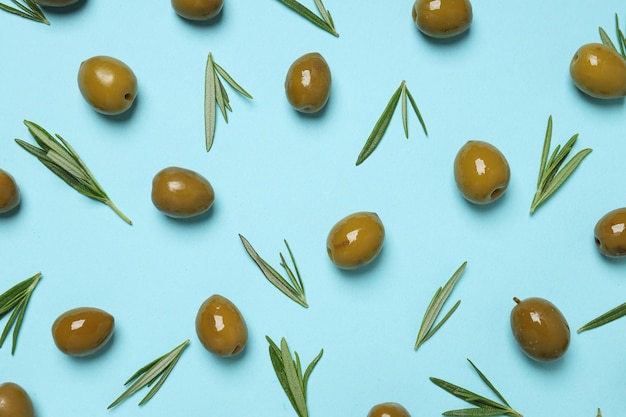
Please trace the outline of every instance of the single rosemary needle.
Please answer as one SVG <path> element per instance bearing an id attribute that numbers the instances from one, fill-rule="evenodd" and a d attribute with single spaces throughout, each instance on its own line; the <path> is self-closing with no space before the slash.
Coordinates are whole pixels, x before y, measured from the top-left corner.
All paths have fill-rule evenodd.
<path id="1" fill-rule="evenodd" d="M 303 375 L 301 363 L 298 353 L 294 351 L 295 359 L 293 359 L 285 338 L 281 338 L 280 347 L 268 336 L 266 336 L 269 346 L 269 353 L 272 364 L 277 377 L 285 393 L 294 409 L 299 417 L 308 417 L 307 398 L 307 390 L 308 380 L 312 371 L 323 355 L 323 348 L 319 353 L 307 367 Z"/>
<path id="2" fill-rule="evenodd" d="M 31 296 L 41 277 L 42 273 L 38 273 L 33 276 L 15 285 L 0 295 L 0 318 L 2 318 L 10 312 L 12 312 L 0 337 L 0 348 L 4 343 L 10 330 L 13 326 L 12 343 L 11 355 L 15 353 L 17 340 L 29 301 Z"/>
<path id="3" fill-rule="evenodd" d="M 284 242 L 290 256 L 293 266 L 293 271 L 288 265 L 282 253 L 279 253 L 281 264 L 287 275 L 289 280 L 285 278 L 262 258 L 243 235 L 238 234 L 247 252 L 257 265 L 269 282 L 271 283 L 284 294 L 291 299 L 302 306 L 308 309 L 304 287 L 294 256 L 286 240 Z"/>
<path id="4" fill-rule="evenodd" d="M 32 145 L 20 139 L 15 139 L 18 145 L 34 156 L 52 172 L 81 194 L 106 204 L 128 224 L 132 224 L 131 220 L 119 210 L 105 192 L 82 160 L 66 140 L 57 134 L 53 136 L 40 126 L 30 121 L 24 121 L 24 123 L 35 140 L 40 147 Z"/>
<path id="5" fill-rule="evenodd" d="M 23 0 L 23 2 L 16 0 L 10 0 L 16 7 L 10 6 L 0 2 L 0 9 L 13 14 L 30 20 L 49 25 L 50 23 L 45 16 L 40 6 L 32 0 Z"/>
<path id="6" fill-rule="evenodd" d="M 189 340 L 185 340 L 184 342 L 166 354 L 154 360 L 141 368 L 125 382 L 125 386 L 132 383 L 123 394 L 119 396 L 116 400 L 106 408 L 111 409 L 144 387 L 150 387 L 156 380 L 156 383 L 139 403 L 140 406 L 148 402 L 157 392 L 162 386 L 169 375 L 180 358 L 183 352 L 190 342 Z"/>
<path id="7" fill-rule="evenodd" d="M 229 101 L 228 95 L 220 78 L 222 78 L 236 91 L 248 99 L 254 98 L 242 87 L 218 64 L 213 59 L 212 53 L 209 51 L 205 72 L 205 138 L 206 152 L 210 151 L 214 141 L 216 127 L 217 111 L 218 107 L 226 123 L 228 123 L 228 111 L 232 111 Z"/>
<path id="8" fill-rule="evenodd" d="M 299 14 L 306 19 L 315 25 L 336 37 L 340 37 L 335 28 L 334 22 L 328 9 L 326 9 L 321 0 L 315 0 L 316 6 L 321 16 L 321 18 L 305 6 L 295 0 L 278 0 L 283 4 Z"/>

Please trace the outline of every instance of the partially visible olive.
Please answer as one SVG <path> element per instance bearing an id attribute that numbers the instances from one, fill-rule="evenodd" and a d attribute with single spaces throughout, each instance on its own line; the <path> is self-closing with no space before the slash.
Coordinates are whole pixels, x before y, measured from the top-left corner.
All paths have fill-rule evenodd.
<path id="1" fill-rule="evenodd" d="M 462 195 L 470 202 L 478 204 L 485 204 L 490 203 L 501 197 L 507 188 L 510 180 L 510 169 L 507 161 L 503 154 L 494 146 L 486 142 L 480 141 L 468 141 L 457 153 L 454 163 L 454 175 L 457 186 Z"/>
<path id="2" fill-rule="evenodd" d="M 340 268 L 345 269 L 353 269 L 367 264 L 373 260 L 381 251 L 385 234 L 384 227 L 378 215 L 372 212 L 358 212 L 347 216 L 335 224 L 332 228 L 327 237 L 327 251 L 330 258 L 333 263 Z"/>
<path id="3" fill-rule="evenodd" d="M 570 337 L 570 331 L 568 323 L 563 315 L 554 304 L 542 298 L 534 297 L 521 301 L 514 297 L 516 304 L 511 312 L 510 323 L 513 334 L 519 346 L 526 355 L 533 359 L 540 361 L 553 361 L 563 356 L 569 347 Z"/>
<path id="4" fill-rule="evenodd" d="M 19 205 L 21 199 L 20 194 L 19 188 L 16 183 L 14 178 L 7 172 L 1 169 L 0 170 L 0 214 L 9 212 Z"/>
<path id="5" fill-rule="evenodd" d="M 108 56 L 94 56 L 81 63 L 78 74 L 78 84 L 80 91 L 84 98 L 96 111 L 108 115 L 115 115 L 123 113 L 131 107 L 137 95 L 137 78 L 128 65 L 118 59 Z"/>
<path id="6" fill-rule="evenodd" d="M 204 347 L 210 352 L 219 356 L 234 356 L 241 352 L 245 347 L 248 337 L 248 332 L 246 324 L 242 315 L 236 306 L 228 299 L 220 295 L 215 294 L 208 298 L 201 306 L 197 314 L 196 321 L 196 331 L 199 339 Z"/>
<path id="7" fill-rule="evenodd" d="M 375 405 L 368 413 L 367 417 L 410 417 L 409 412 L 401 405 L 397 403 L 393 402 L 388 402 Z"/>
<path id="8" fill-rule="evenodd" d="M 594 236 L 596 245 L 600 253 L 608 257 L 622 257 L 626 256 L 626 207 L 622 207 L 609 212 L 602 217 L 597 223 L 594 229 Z"/>
<path id="9" fill-rule="evenodd" d="M 101 309 L 89 307 L 80 307 L 68 311 L 60 315 L 54 322 L 52 326 L 52 333 L 55 344 L 62 352 L 69 355 L 78 357 L 90 355 L 101 349 L 110 339 L 113 333 L 114 327 L 114 317 Z"/>
<path id="10" fill-rule="evenodd" d="M 330 69 L 325 59 L 317 52 L 305 54 L 292 63 L 288 71 L 285 82 L 285 89 L 287 98 L 292 107 L 301 112 L 306 113 L 313 113 L 322 109 L 325 105 L 329 97 L 331 85 L 331 74 Z"/>
<path id="11" fill-rule="evenodd" d="M 196 172 L 188 169 L 177 167 L 168 167 L 158 172 L 153 179 L 151 197 L 154 204 L 158 210 L 171 217 L 178 218 L 187 218 L 199 215 L 207 211 L 212 206 L 215 196 L 214 191 L 208 180 Z"/>
<path id="12" fill-rule="evenodd" d="M 177 14 L 184 18 L 191 20 L 208 20 L 218 15 L 221 11 L 223 7 L 223 0 L 171 0 L 172 7 L 173 7 Z"/>
<path id="13" fill-rule="evenodd" d="M 11 382 L 8 382 L 0 384 L 0 417 L 34 417 L 35 413 L 33 404 L 27 392 L 20 386 Z"/>
<path id="14" fill-rule="evenodd" d="M 36 3 L 42 6 L 59 7 L 63 7 L 75 4 L 76 3 L 81 0 L 35 0 Z"/>
<path id="15" fill-rule="evenodd" d="M 454 37 L 466 31 L 470 27 L 473 17 L 472 7 L 469 0 L 416 0 L 413 6 L 412 13 L 412 17 L 415 24 L 422 33 L 431 37 L 441 39 Z"/>
<path id="16" fill-rule="evenodd" d="M 617 98 L 626 96 L 626 62 L 622 56 L 614 49 L 608 46 L 597 43 L 592 43 L 581 46 L 572 58 L 570 65 L 570 74 L 573 81 L 577 88 L 588 95 L 596 98 L 605 99 Z"/>

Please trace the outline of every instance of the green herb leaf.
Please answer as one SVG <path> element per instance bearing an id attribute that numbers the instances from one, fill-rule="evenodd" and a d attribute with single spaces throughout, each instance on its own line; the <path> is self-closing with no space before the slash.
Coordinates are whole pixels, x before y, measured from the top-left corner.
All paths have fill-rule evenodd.
<path id="1" fill-rule="evenodd" d="M 247 252 L 255 262 L 263 273 L 267 280 L 271 283 L 284 294 L 297 303 L 308 309 L 303 283 L 293 254 L 286 240 L 284 240 L 285 245 L 289 253 L 293 266 L 293 270 L 288 266 L 282 253 L 279 253 L 281 261 L 281 265 L 289 277 L 289 281 L 282 276 L 271 266 L 263 259 L 259 255 L 248 241 L 243 235 L 238 234 Z"/>
<path id="2" fill-rule="evenodd" d="M 488 416 L 505 415 L 515 417 L 522 417 L 522 414 L 513 409 L 500 393 L 479 369 L 468 358 L 468 361 L 481 379 L 500 400 L 503 404 L 496 402 L 459 386 L 440 379 L 431 377 L 430 379 L 433 383 L 449 393 L 464 401 L 477 407 L 457 410 L 444 411 L 443 415 L 450 416 Z"/>
<path id="3" fill-rule="evenodd" d="M 602 27 L 599 27 L 599 33 L 602 43 L 606 46 L 614 50 L 618 53 L 626 60 L 626 38 L 619 26 L 619 19 L 617 13 L 615 15 L 615 26 L 617 39 L 618 49 L 612 41 L 606 32 Z"/>
<path id="4" fill-rule="evenodd" d="M 587 323 L 577 330 L 578 333 L 599 327 L 618 319 L 626 315 L 626 302 L 620 305 L 601 315 Z"/>
<path id="5" fill-rule="evenodd" d="M 597 417 L 602 417 L 602 414 L 600 408 L 598 408 Z"/>
<path id="6" fill-rule="evenodd" d="M 54 137 L 44 129 L 35 123 L 28 121 L 23 121 L 41 149 L 19 139 L 14 139 L 21 147 L 34 156 L 51 171 L 73 188 L 80 193 L 86 196 L 101 202 L 107 205 L 112 209 L 125 221 L 129 224 L 133 222 L 121 212 L 113 203 L 69 143 L 58 134 Z"/>
<path id="7" fill-rule="evenodd" d="M 12 342 L 12 346 L 11 355 L 15 353 L 18 335 L 21 328 L 26 309 L 28 305 L 31 296 L 41 277 L 42 273 L 38 273 L 33 276 L 15 285 L 5 292 L 0 295 L 0 319 L 10 312 L 12 312 L 0 337 L 0 349 L 5 341 L 11 328 L 13 327 Z"/>
<path id="8" fill-rule="evenodd" d="M 215 136 L 217 113 L 218 106 L 226 123 L 228 123 L 228 118 L 227 111 L 232 111 L 229 101 L 228 95 L 220 78 L 220 76 L 236 91 L 248 99 L 254 98 L 242 87 L 220 66 L 213 60 L 212 53 L 209 51 L 205 72 L 205 100 L 204 104 L 205 112 L 205 132 L 206 152 L 210 150 L 213 144 Z"/>
<path id="9" fill-rule="evenodd" d="M 297 1 L 295 0 L 277 0 L 299 14 L 315 25 L 338 38 L 339 35 L 335 28 L 334 23 L 329 11 L 326 9 L 321 0 L 315 0 L 315 3 L 321 16 L 321 18 L 309 9 Z"/>
<path id="10" fill-rule="evenodd" d="M 32 0 L 24 0 L 24 4 L 17 0 L 10 0 L 18 7 L 12 7 L 2 3 L 0 3 L 0 9 L 5 11 L 22 17 L 31 20 L 49 25 L 50 23 L 45 16 L 42 10 L 39 5 Z"/>
<path id="11" fill-rule="evenodd" d="M 562 165 L 572 149 L 578 137 L 577 133 L 571 137 L 564 147 L 557 146 L 548 160 L 552 133 L 552 115 L 548 120 L 548 124 L 544 141 L 537 184 L 537 190 L 532 201 L 530 211 L 531 214 L 553 194 L 570 176 L 588 154 L 592 152 L 592 149 L 588 148 L 582 150 L 573 157 L 561 168 Z"/>
<path id="12" fill-rule="evenodd" d="M 376 148 L 382 139 L 389 125 L 399 101 L 402 96 L 402 106 L 401 110 L 403 126 L 407 140 L 408 138 L 408 108 L 407 99 L 409 100 L 414 111 L 420 123 L 425 134 L 428 135 L 427 129 L 421 114 L 413 97 L 406 85 L 406 82 L 403 80 L 392 96 L 375 125 L 372 131 L 360 153 L 357 159 L 356 165 L 358 166 L 370 156 Z"/>
<path id="13" fill-rule="evenodd" d="M 145 366 L 141 368 L 125 382 L 125 386 L 133 382 L 123 394 L 107 407 L 109 410 L 131 396 L 142 388 L 151 386 L 156 380 L 157 382 L 139 404 L 141 406 L 148 402 L 162 386 L 169 375 L 180 358 L 184 350 L 191 341 L 187 340 L 168 353 L 154 360 Z"/>
<path id="14" fill-rule="evenodd" d="M 269 355 L 277 377 L 283 389 L 294 409 L 299 417 L 308 417 L 307 400 L 307 390 L 308 380 L 312 371 L 323 355 L 323 348 L 319 353 L 307 367 L 303 375 L 302 368 L 299 357 L 297 352 L 294 352 L 295 360 L 293 359 L 285 338 L 281 338 L 281 343 L 279 348 L 268 335 L 266 336 L 269 346 Z"/>
<path id="15" fill-rule="evenodd" d="M 455 304 L 441 320 L 437 325 L 433 326 L 446 301 L 451 293 L 456 283 L 465 269 L 467 262 L 464 262 L 449 279 L 443 287 L 439 287 L 427 308 L 422 321 L 414 348 L 416 350 L 438 330 L 448 319 L 460 305 L 460 299 Z"/>

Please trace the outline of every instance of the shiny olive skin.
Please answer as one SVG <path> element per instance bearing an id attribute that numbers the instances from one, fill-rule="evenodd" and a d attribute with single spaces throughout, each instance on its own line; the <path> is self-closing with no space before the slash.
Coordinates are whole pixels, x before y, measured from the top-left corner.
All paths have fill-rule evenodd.
<path id="1" fill-rule="evenodd" d="M 20 385 L 10 382 L 6 382 L 1 384 L 0 385 L 0 417 L 34 417 L 35 413 L 33 404 L 27 392 Z"/>
<path id="2" fill-rule="evenodd" d="M 312 52 L 304 55 L 297 59 L 290 67 L 286 76 L 285 83 L 285 90 L 287 98 L 292 107 L 301 112 L 306 113 L 315 113 L 322 109 L 326 104 L 330 95 L 331 81 L 331 74 L 330 69 L 325 59 L 318 52 Z"/>
<path id="3" fill-rule="evenodd" d="M 570 65 L 570 74 L 573 81 L 577 88 L 581 91 L 592 97 L 603 99 L 607 99 L 618 98 L 626 96 L 626 61 L 617 51 L 610 47 L 599 43 L 594 43 L 581 46 L 572 58 Z"/>
<path id="4" fill-rule="evenodd" d="M 80 357 L 93 354 L 105 346 L 112 336 L 114 328 L 114 317 L 105 311 L 97 308 L 89 307 L 80 307 L 68 311 L 60 315 L 54 322 L 52 326 L 52 331 L 53 339 L 57 347 L 64 353 L 71 356 Z"/>
<path id="5" fill-rule="evenodd" d="M 1 169 L 0 170 L 0 214 L 9 212 L 18 206 L 21 200 L 19 188 L 13 177 L 7 172 Z"/>
<path id="6" fill-rule="evenodd" d="M 242 315 L 236 306 L 228 299 L 220 295 L 215 294 L 208 298 L 200 307 L 196 317 L 196 331 L 199 339 L 204 347 L 210 352 L 216 355 L 225 357 L 239 354 L 245 347 L 248 337 L 248 333 L 247 326 Z"/>
<path id="7" fill-rule="evenodd" d="M 35 0 L 36 3 L 42 6 L 57 7 L 63 7 L 75 4 L 76 3 L 81 0 Z"/>
<path id="8" fill-rule="evenodd" d="M 472 7 L 469 0 L 416 0 L 413 6 L 412 13 L 412 17 L 415 24 L 421 32 L 433 38 L 444 39 L 456 36 L 468 30 L 471 24 L 473 17 Z"/>
<path id="9" fill-rule="evenodd" d="M 511 312 L 510 321 L 513 334 L 519 346 L 526 355 L 535 360 L 546 362 L 556 360 L 563 356 L 569 347 L 570 339 L 570 331 L 568 323 L 563 315 L 554 304 L 542 298 L 534 297 L 521 300 L 514 298 L 516 305 Z"/>
<path id="10" fill-rule="evenodd" d="M 367 417 L 410 417 L 409 412 L 401 405 L 397 403 L 393 402 L 388 402 L 375 405 L 368 413 Z"/>
<path id="11" fill-rule="evenodd" d="M 222 11 L 224 0 L 171 0 L 172 6 L 178 15 L 186 19 L 199 21 L 208 20 L 218 15 Z"/>
<path id="12" fill-rule="evenodd" d="M 102 114 L 111 115 L 117 115 L 125 112 L 132 106 L 137 94 L 137 79 L 130 67 L 118 59 L 108 56 L 94 56 L 81 63 L 78 74 L 78 84 L 81 94 L 91 107 Z"/>
<path id="13" fill-rule="evenodd" d="M 373 260 L 381 251 L 385 234 L 385 230 L 381 220 L 377 214 L 372 212 L 358 212 L 349 215 L 342 219 L 333 226 L 328 235 L 327 240 L 327 252 L 332 262 L 338 267 L 344 269 L 354 269 L 367 264 Z"/>
<path id="14" fill-rule="evenodd" d="M 209 210 L 213 203 L 215 198 L 214 190 L 208 180 L 196 172 L 188 169 L 177 167 L 168 167 L 158 172 L 153 179 L 151 198 L 156 208 L 168 216 L 175 218 L 187 218 L 199 215 Z"/>
<path id="15" fill-rule="evenodd" d="M 507 188 L 510 180 L 510 170 L 509 165 L 505 157 L 495 146 L 483 141 L 468 141 L 457 153 L 454 163 L 454 175 L 457 186 L 462 195 L 469 201 L 476 204 L 488 204 L 500 198 Z"/>
<path id="16" fill-rule="evenodd" d="M 626 207 L 622 207 L 609 212 L 602 217 L 596 224 L 594 230 L 594 237 L 595 243 L 600 253 L 608 257 L 618 258 L 626 256 Z"/>

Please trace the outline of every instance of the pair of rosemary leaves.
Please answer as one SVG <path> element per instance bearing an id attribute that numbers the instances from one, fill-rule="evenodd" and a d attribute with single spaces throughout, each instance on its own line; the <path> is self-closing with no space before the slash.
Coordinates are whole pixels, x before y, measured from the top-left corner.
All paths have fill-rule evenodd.
<path id="1" fill-rule="evenodd" d="M 15 7 L 10 6 L 0 2 L 0 9 L 5 11 L 22 17 L 31 20 L 49 25 L 50 23 L 45 16 L 40 6 L 33 0 L 23 0 L 23 2 L 16 0 L 11 0 Z"/>
<path id="2" fill-rule="evenodd" d="M 340 37 L 335 28 L 333 19 L 328 9 L 326 9 L 321 0 L 315 0 L 315 4 L 320 14 L 320 17 L 296 0 L 277 0 L 281 3 L 293 10 L 312 23 L 322 29 L 336 37 Z"/>

